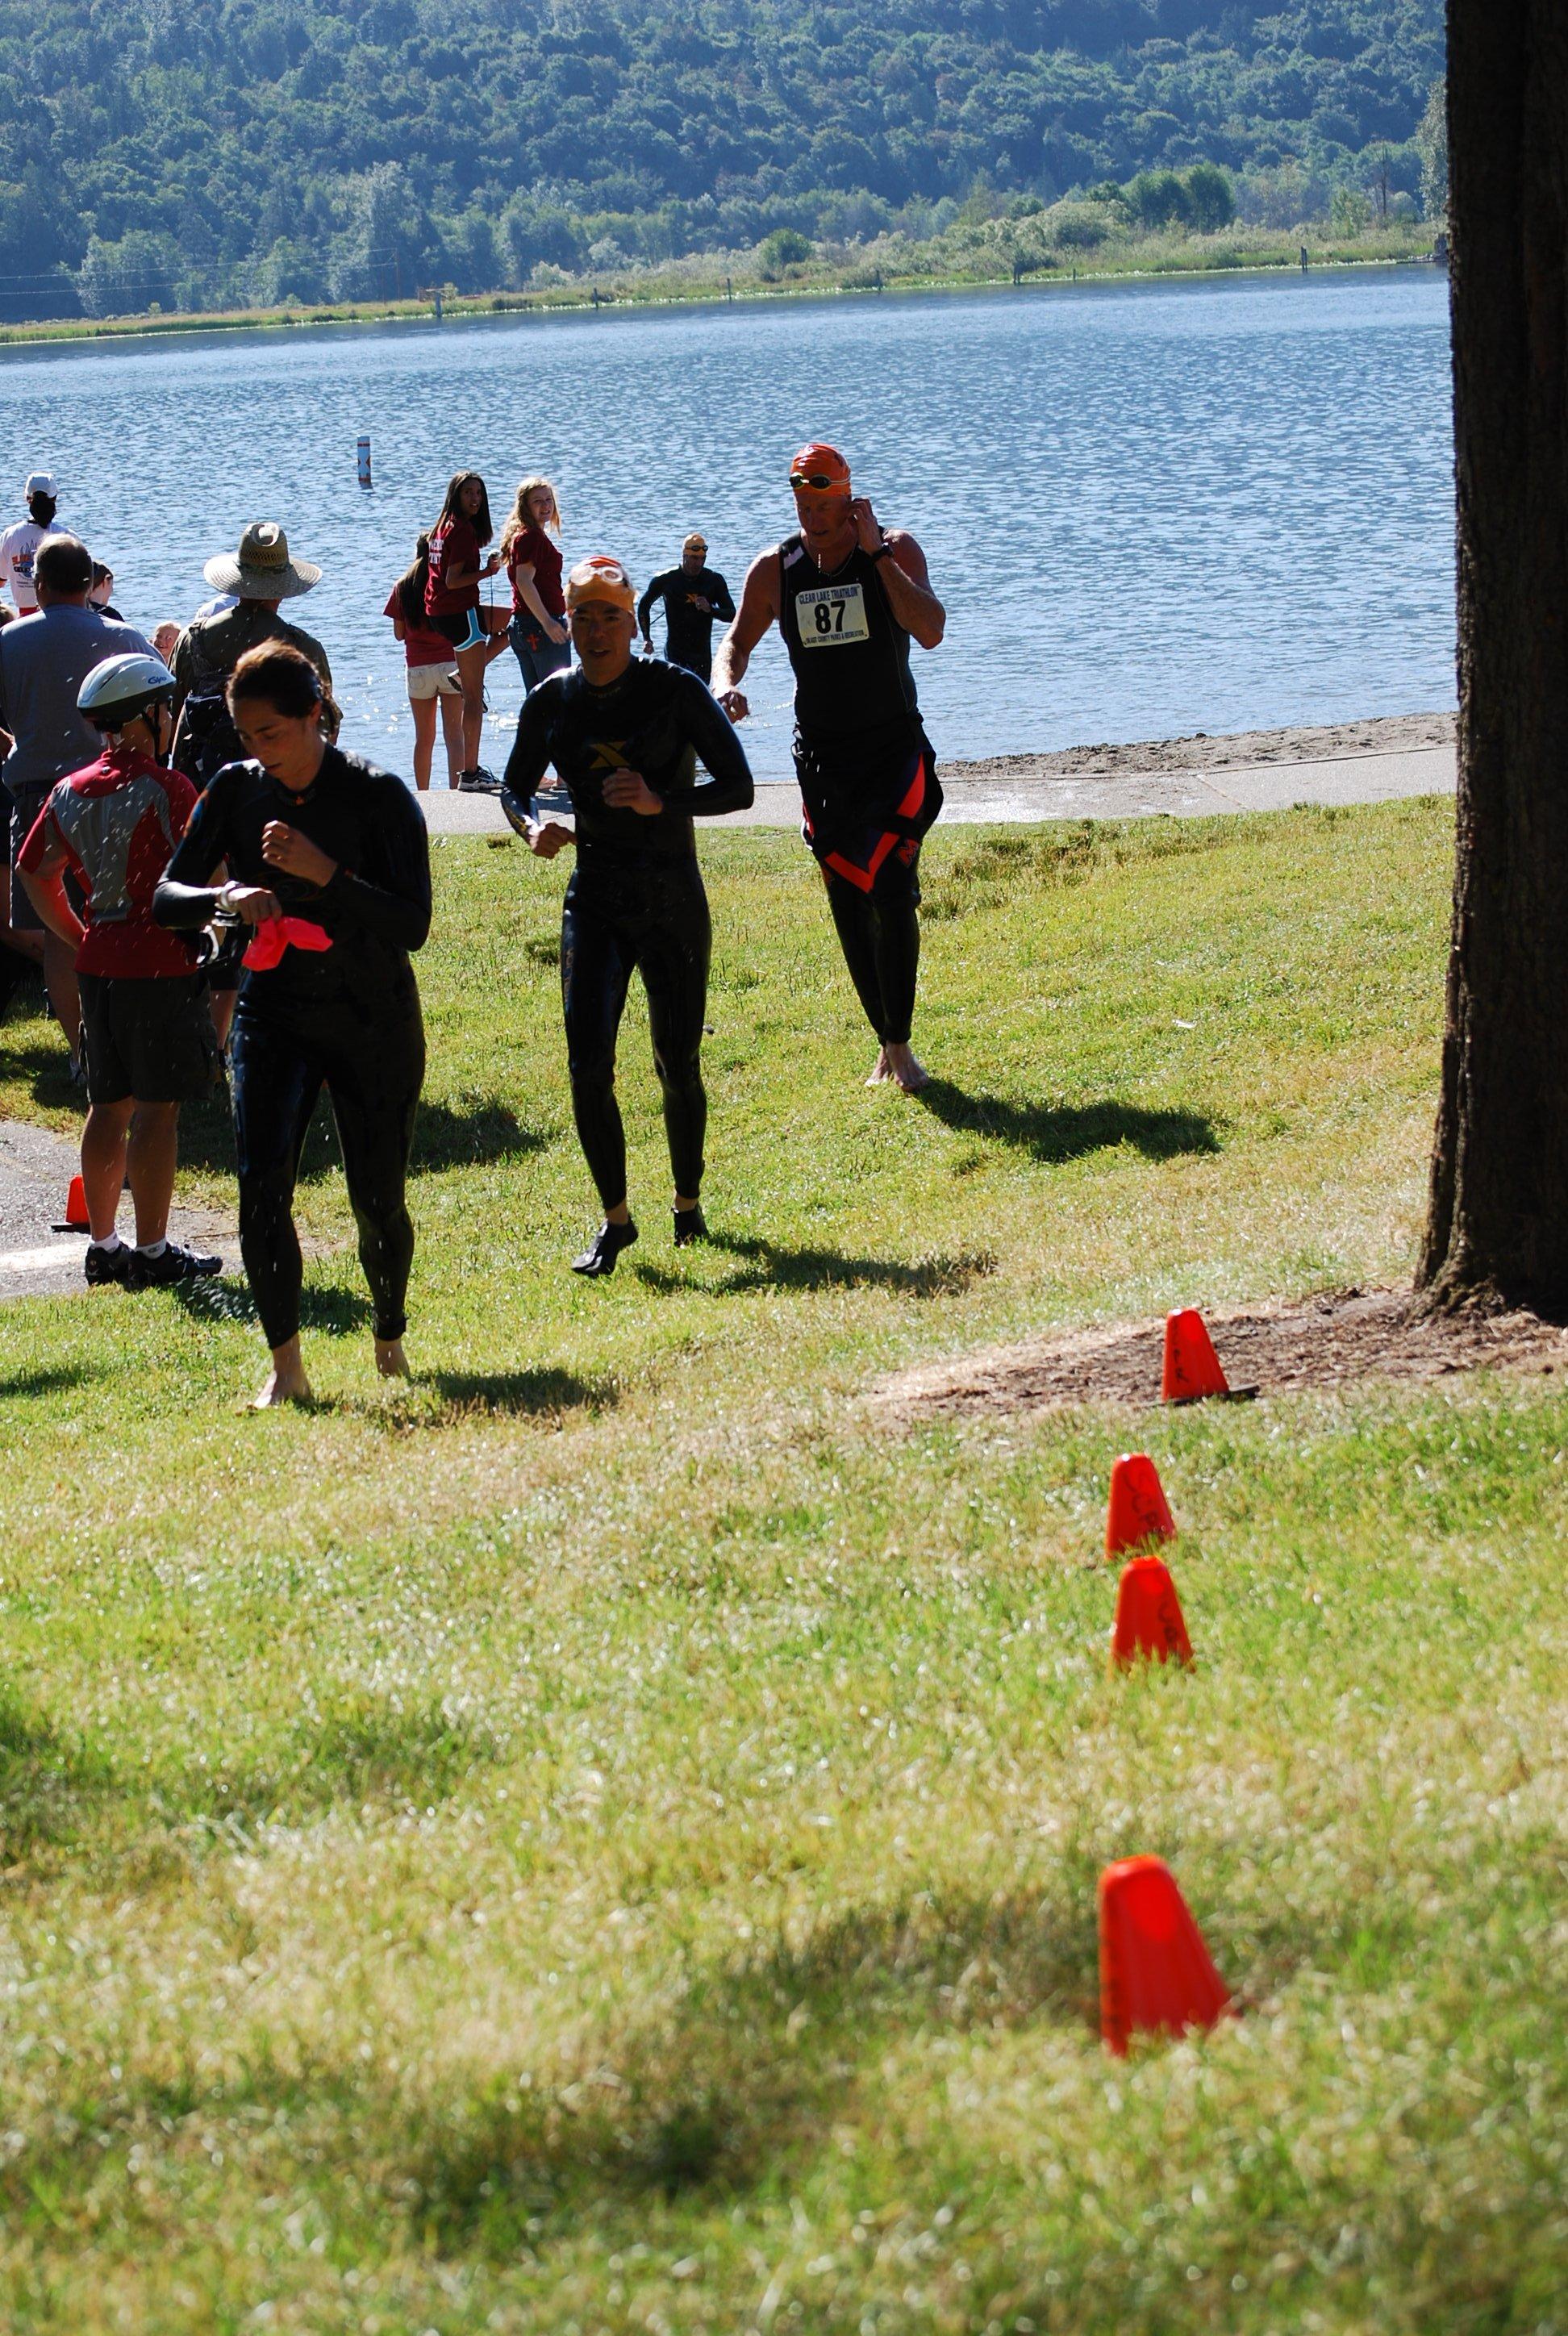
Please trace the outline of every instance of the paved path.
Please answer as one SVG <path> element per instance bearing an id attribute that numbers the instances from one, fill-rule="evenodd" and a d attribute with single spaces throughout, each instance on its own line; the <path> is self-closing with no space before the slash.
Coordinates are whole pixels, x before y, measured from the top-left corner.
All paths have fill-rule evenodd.
<path id="1" fill-rule="evenodd" d="M 0 1301 L 15 1297 L 61 1294 L 86 1290 L 82 1272 L 86 1234 L 60 1233 L 54 1230 L 63 1215 L 71 1179 L 80 1167 L 77 1141 L 24 1123 L 0 1120 Z M 219 1251 L 232 1271 L 239 1270 L 238 1238 L 231 1222 L 207 1212 L 177 1208 L 170 1214 L 170 1236 L 183 1243 Z M 121 1211 L 122 1237 L 132 1232 L 130 1198 L 126 1195 Z"/>
<path id="2" fill-rule="evenodd" d="M 1456 756 L 1451 745 L 1194 769 L 1182 768 L 1077 776 L 1069 770 L 1047 776 L 1013 775 L 992 765 L 984 776 L 966 777 L 963 764 L 943 768 L 944 819 L 951 824 L 1183 816 L 1281 809 L 1307 803 L 1340 805 L 1378 803 L 1400 797 L 1454 792 Z M 432 793 L 421 798 L 432 832 L 497 833 L 509 832 L 494 797 Z M 791 784 L 760 785 L 753 809 L 716 824 L 794 827 L 799 821 L 799 796 Z"/>

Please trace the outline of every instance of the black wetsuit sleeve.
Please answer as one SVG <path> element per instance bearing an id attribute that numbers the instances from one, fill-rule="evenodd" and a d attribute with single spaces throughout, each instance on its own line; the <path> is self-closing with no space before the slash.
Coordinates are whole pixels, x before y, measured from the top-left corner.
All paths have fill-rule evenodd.
<path id="1" fill-rule="evenodd" d="M 667 577 L 660 575 L 650 579 L 638 602 L 637 617 L 639 632 L 646 638 L 649 636 L 651 612 L 657 601 L 662 598 L 667 582 Z"/>
<path id="2" fill-rule="evenodd" d="M 504 774 L 500 801 L 502 812 L 514 829 L 521 832 L 530 815 L 532 798 L 550 762 L 550 733 L 547 715 L 537 690 L 525 698 Z"/>
<path id="3" fill-rule="evenodd" d="M 159 926 L 178 930 L 198 930 L 211 919 L 219 893 L 209 881 L 213 870 L 226 858 L 228 792 L 220 772 L 199 798 L 189 822 L 155 891 L 152 906 L 153 920 Z"/>
<path id="4" fill-rule="evenodd" d="M 709 596 L 715 616 L 721 622 L 728 624 L 735 620 L 736 613 L 735 606 L 727 581 L 715 571 L 711 573 Z"/>
<path id="5" fill-rule="evenodd" d="M 432 904 L 428 832 L 424 814 L 400 781 L 392 780 L 382 789 L 369 875 L 341 865 L 319 894 L 370 936 L 405 950 L 418 950 L 429 935 Z"/>
<path id="6" fill-rule="evenodd" d="M 696 676 L 677 668 L 677 704 L 681 727 L 710 777 L 678 798 L 682 813 L 696 817 L 718 816 L 752 806 L 755 793 L 754 782 L 744 748 L 735 728 L 705 684 Z"/>

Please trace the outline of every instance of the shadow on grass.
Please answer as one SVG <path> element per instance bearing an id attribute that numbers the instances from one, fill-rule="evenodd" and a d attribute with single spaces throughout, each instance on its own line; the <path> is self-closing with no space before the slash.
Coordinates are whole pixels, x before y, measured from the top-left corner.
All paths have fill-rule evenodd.
<path id="1" fill-rule="evenodd" d="M 897 2033 L 924 2028 L 1024 2027 L 1043 2018 L 1092 2030 L 1098 2012 L 1096 1944 L 1087 1924 L 1062 1925 L 1036 1896 L 994 1902 L 950 1897 L 903 1907 L 855 1910 L 823 1925 L 804 1942 L 695 1976 L 672 2022 L 632 2041 L 612 2068 L 597 2059 L 590 2074 L 550 2094 L 507 2090 L 432 2131 L 392 2178 L 408 2189 L 416 2223 L 443 2252 L 509 2253 L 525 2240 L 532 2216 L 569 2221 L 610 2198 L 630 2206 L 702 2190 L 728 2198 L 777 2175 L 782 2156 L 821 2143 L 831 2124 L 843 2116 L 860 2070 Z"/>
<path id="2" fill-rule="evenodd" d="M 494 1373 L 434 1372 L 424 1382 L 434 1387 L 445 1400 L 449 1414 L 463 1410 L 535 1416 L 580 1409 L 596 1413 L 611 1407 L 619 1401 L 620 1388 L 612 1377 L 584 1378 L 564 1369 L 544 1367 L 529 1369 Z"/>
<path id="3" fill-rule="evenodd" d="M 411 1162 L 411 1173 L 439 1172 L 461 1164 L 487 1164 L 525 1157 L 548 1146 L 550 1134 L 524 1125 L 509 1105 L 493 1095 L 469 1095 L 455 1101 L 422 1101 L 416 1119 Z M 229 1176 L 236 1173 L 232 1124 L 226 1095 L 217 1089 L 210 1095 L 182 1107 L 179 1150 L 182 1167 Z M 83 1108 L 80 1092 L 71 1085 L 64 1045 L 30 1044 L 0 1046 L 0 1068 L 28 1080 L 34 1102 L 54 1108 Z M 299 1180 L 310 1183 L 340 1170 L 341 1161 L 328 1097 L 324 1094 L 312 1115 L 300 1157 Z"/>
<path id="4" fill-rule="evenodd" d="M 0 1869 L 16 1862 L 40 1847 L 71 1840 L 78 1835 L 94 1803 L 112 1781 L 108 1765 L 71 1741 L 48 1721 L 34 1716 L 13 1689 L 0 1682 Z"/>
<path id="5" fill-rule="evenodd" d="M 0 1373 L 0 1400 L 36 1397 L 76 1387 L 105 1376 L 101 1367 L 90 1364 L 78 1364 L 73 1366 L 45 1367 Z"/>
<path id="6" fill-rule="evenodd" d="M 774 1288 L 812 1291 L 833 1288 L 878 1287 L 920 1299 L 959 1294 L 997 1270 L 991 1252 L 976 1251 L 907 1262 L 849 1255 L 825 1248 L 790 1248 L 754 1237 L 732 1237 L 712 1233 L 707 1246 L 742 1261 L 706 1288 L 714 1295 L 732 1295 Z M 632 1269 L 645 1284 L 660 1290 L 691 1289 L 693 1281 L 668 1270 L 639 1262 Z"/>
<path id="7" fill-rule="evenodd" d="M 951 1129 L 989 1136 L 1023 1150 L 1041 1163 L 1059 1163 L 1126 1143 L 1149 1159 L 1163 1160 L 1183 1154 L 1218 1153 L 1220 1137 L 1212 1121 L 1202 1114 L 1182 1110 L 1147 1109 L 1109 1099 L 1081 1106 L 1027 1104 L 985 1093 L 969 1094 L 943 1079 L 933 1078 L 919 1092 L 918 1100 Z"/>
<path id="8" fill-rule="evenodd" d="M 333 1336 L 346 1336 L 362 1330 L 373 1321 L 373 1308 L 364 1290 L 307 1281 L 300 1294 L 300 1329 Z M 248 1286 L 242 1278 L 229 1273 L 221 1277 L 174 1285 L 168 1293 L 196 1321 L 254 1324 L 258 1317 Z"/>
<path id="9" fill-rule="evenodd" d="M 375 1806 L 422 1809 L 446 1799 L 501 1756 L 491 1732 L 433 1702 L 405 1708 L 394 1702 L 365 1698 L 347 1699 L 320 1714 L 300 1715 L 271 1752 L 215 1774 L 190 1772 L 187 1816 L 245 1824 L 268 1819 L 297 1825 L 337 1806 L 355 1811 Z"/>

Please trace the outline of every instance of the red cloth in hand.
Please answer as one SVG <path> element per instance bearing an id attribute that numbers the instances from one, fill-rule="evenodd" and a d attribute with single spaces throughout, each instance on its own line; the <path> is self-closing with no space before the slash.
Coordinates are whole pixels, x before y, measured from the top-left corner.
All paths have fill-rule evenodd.
<path id="1" fill-rule="evenodd" d="M 261 924 L 244 953 L 242 963 L 248 969 L 268 970 L 277 966 L 290 945 L 313 953 L 327 950 L 333 946 L 332 937 L 316 923 L 302 918 L 286 915 Z"/>

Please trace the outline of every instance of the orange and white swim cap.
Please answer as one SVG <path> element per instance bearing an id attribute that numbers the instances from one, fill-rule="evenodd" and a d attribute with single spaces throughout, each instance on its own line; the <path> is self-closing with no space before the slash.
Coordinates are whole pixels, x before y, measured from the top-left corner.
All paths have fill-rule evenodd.
<path id="1" fill-rule="evenodd" d="M 632 582 L 622 563 L 611 557 L 599 555 L 591 557 L 573 566 L 568 577 L 566 598 L 569 611 L 591 602 L 605 603 L 635 615 L 636 597 Z"/>
<path id="2" fill-rule="evenodd" d="M 794 492 L 846 495 L 850 492 L 851 475 L 848 462 L 839 451 L 826 443 L 813 442 L 801 448 L 793 458 L 790 466 L 790 483 Z"/>

